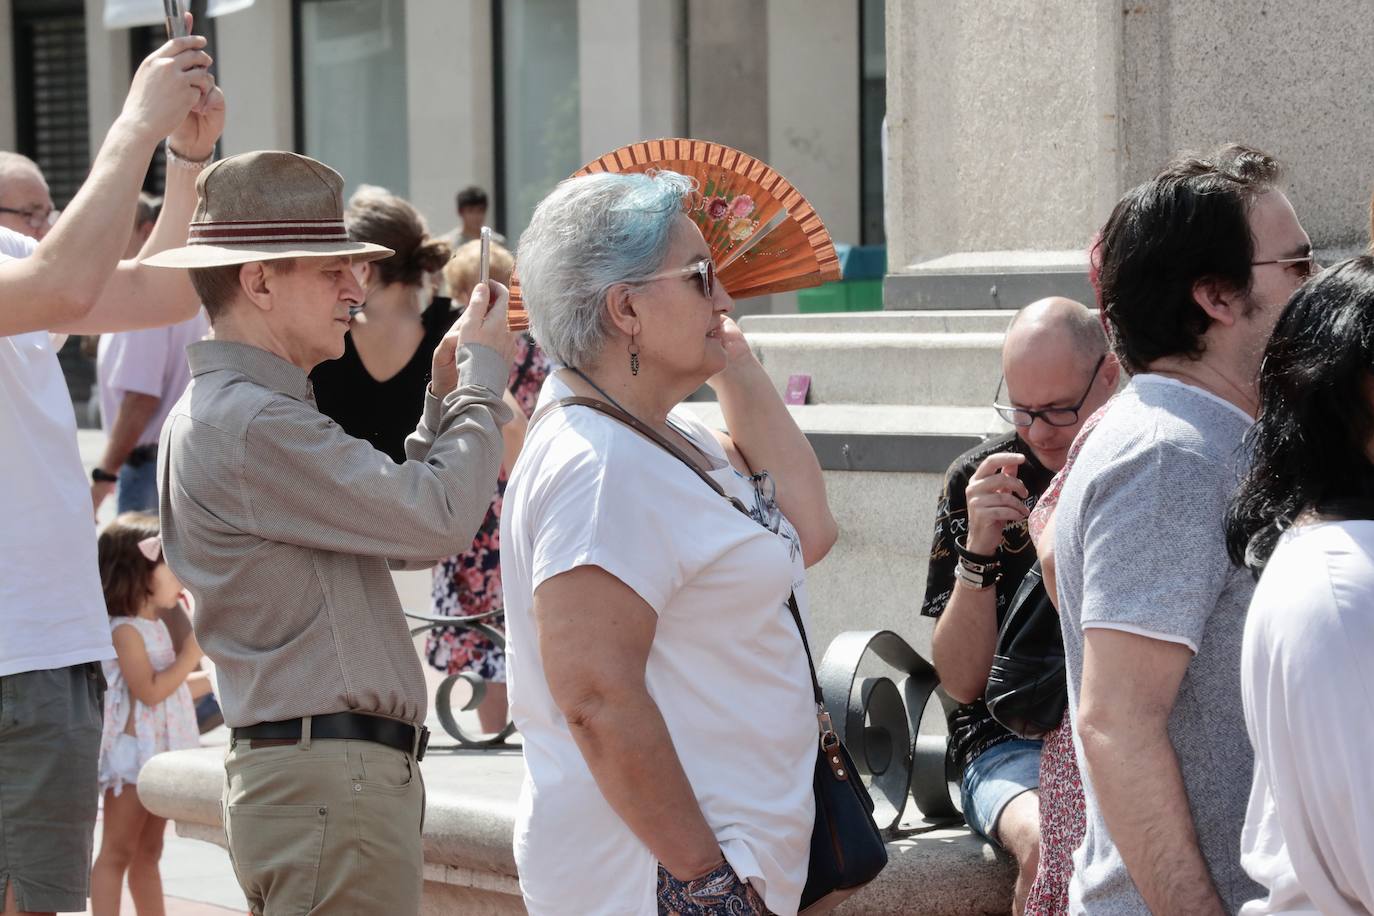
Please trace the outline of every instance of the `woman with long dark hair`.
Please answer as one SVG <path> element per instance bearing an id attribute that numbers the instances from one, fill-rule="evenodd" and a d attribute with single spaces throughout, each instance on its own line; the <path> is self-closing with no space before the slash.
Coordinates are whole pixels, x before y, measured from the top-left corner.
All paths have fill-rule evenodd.
<path id="1" fill-rule="evenodd" d="M 1374 782 L 1368 775 L 1374 752 L 1374 665 L 1369 664 L 1374 641 L 1374 260 L 1366 255 L 1339 264 L 1299 288 L 1286 308 L 1268 345 L 1260 377 L 1260 413 L 1246 440 L 1254 460 L 1227 512 L 1228 547 L 1233 561 L 1250 567 L 1260 576 L 1245 627 L 1241 671 L 1246 722 L 1255 750 L 1254 782 L 1242 840 L 1242 862 L 1249 874 L 1268 889 L 1268 898 L 1246 904 L 1243 914 L 1310 912 L 1352 914 L 1374 911 Z"/>

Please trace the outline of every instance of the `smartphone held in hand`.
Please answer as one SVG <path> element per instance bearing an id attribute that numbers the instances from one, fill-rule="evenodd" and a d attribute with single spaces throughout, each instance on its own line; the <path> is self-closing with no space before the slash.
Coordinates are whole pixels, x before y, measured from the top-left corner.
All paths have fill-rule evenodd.
<path id="1" fill-rule="evenodd" d="M 163 0 L 165 16 L 167 36 L 169 40 L 189 35 L 186 23 L 186 5 L 185 0 Z"/>
<path id="2" fill-rule="evenodd" d="M 480 268 L 479 282 L 486 285 L 489 281 L 490 249 L 492 237 L 492 230 L 486 226 L 482 226 L 480 232 Z"/>

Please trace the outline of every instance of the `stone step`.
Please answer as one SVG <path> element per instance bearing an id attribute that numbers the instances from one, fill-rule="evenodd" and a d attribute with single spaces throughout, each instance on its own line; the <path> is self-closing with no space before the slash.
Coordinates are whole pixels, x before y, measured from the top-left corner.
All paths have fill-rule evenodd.
<path id="1" fill-rule="evenodd" d="M 788 408 L 803 433 L 838 433 L 862 435 L 937 436 L 974 436 L 980 438 L 1005 431 L 1009 428 L 989 406 L 917 406 L 906 404 L 859 404 L 846 403 L 794 405 Z M 679 407 L 707 425 L 716 428 L 725 428 L 718 402 L 703 402 L 685 403 Z"/>
<path id="2" fill-rule="evenodd" d="M 897 333 L 1004 332 L 1016 312 L 1011 310 L 971 309 L 966 310 L 892 311 L 871 312 L 770 315 L 752 315 L 741 319 L 741 327 L 751 338 L 756 333 L 785 332 L 815 332 L 838 333 L 863 332 Z"/>
<path id="3" fill-rule="evenodd" d="M 850 332 L 838 331 L 757 331 L 749 334 L 750 342 L 776 387 L 784 391 L 791 374 L 808 374 L 811 378 L 810 401 L 817 404 L 864 404 L 986 406 L 992 401 L 1000 373 L 1001 332 Z"/>

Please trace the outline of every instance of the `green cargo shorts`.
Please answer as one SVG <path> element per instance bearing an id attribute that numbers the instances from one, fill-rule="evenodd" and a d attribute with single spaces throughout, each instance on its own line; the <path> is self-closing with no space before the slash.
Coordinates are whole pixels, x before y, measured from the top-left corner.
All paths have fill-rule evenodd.
<path id="1" fill-rule="evenodd" d="M 98 799 L 97 778 L 105 681 L 98 661 L 61 668 L 0 676 L 0 901 L 10 884 L 20 911 L 80 912 L 86 909 Z"/>

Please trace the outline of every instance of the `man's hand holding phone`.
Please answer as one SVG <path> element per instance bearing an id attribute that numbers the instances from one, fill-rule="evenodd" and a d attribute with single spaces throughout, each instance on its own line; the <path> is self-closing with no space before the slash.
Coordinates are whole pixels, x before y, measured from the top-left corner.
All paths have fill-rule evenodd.
<path id="1" fill-rule="evenodd" d="M 165 23 L 167 36 L 169 40 L 190 35 L 192 27 L 192 20 L 183 0 L 163 0 L 164 4 Z"/>
<path id="2" fill-rule="evenodd" d="M 1006 452 L 994 454 L 984 459 L 968 482 L 965 492 L 969 530 L 964 547 L 974 554 L 993 555 L 1001 544 L 1004 528 L 1009 524 L 1025 520 L 1030 513 L 1025 504 L 1029 492 L 1018 476 L 1019 468 L 1026 460 L 1024 455 Z"/>
<path id="3" fill-rule="evenodd" d="M 509 296 L 507 288 L 498 282 L 490 280 L 475 286 L 468 305 L 437 347 L 433 355 L 430 391 L 435 397 L 442 398 L 455 389 L 458 383 L 456 360 L 457 347 L 466 344 L 482 345 L 499 353 L 507 363 L 513 360 L 516 346 L 516 334 L 507 329 L 506 318 Z"/>

